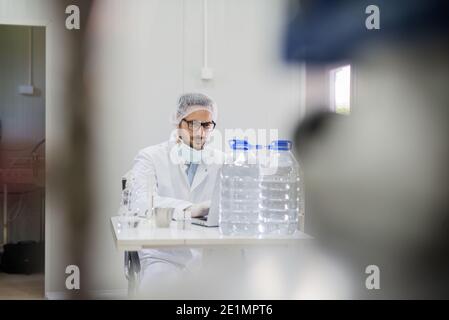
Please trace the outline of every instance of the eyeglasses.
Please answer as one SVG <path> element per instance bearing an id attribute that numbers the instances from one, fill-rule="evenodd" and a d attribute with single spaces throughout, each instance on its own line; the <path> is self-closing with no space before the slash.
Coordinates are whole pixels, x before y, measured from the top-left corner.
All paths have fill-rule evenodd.
<path id="1" fill-rule="evenodd" d="M 191 130 L 197 130 L 201 127 L 200 126 L 205 130 L 210 131 L 214 129 L 216 125 L 217 124 L 213 121 L 207 122 L 202 122 L 197 120 L 193 120 L 187 121 L 189 120 L 182 119 L 182 121 L 184 121 L 188 124 L 188 128 Z"/>

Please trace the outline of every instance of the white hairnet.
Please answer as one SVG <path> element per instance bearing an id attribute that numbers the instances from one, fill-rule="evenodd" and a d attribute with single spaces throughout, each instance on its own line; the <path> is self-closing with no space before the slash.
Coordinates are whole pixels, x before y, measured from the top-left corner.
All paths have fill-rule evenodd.
<path id="1" fill-rule="evenodd" d="M 217 116 L 217 107 L 213 100 L 205 94 L 197 93 L 187 93 L 180 96 L 178 100 L 177 108 L 172 117 L 172 124 L 176 126 L 180 123 L 182 119 L 186 117 L 190 114 L 196 111 L 201 110 L 205 110 L 209 111 L 212 115 L 212 120 L 216 122 Z"/>

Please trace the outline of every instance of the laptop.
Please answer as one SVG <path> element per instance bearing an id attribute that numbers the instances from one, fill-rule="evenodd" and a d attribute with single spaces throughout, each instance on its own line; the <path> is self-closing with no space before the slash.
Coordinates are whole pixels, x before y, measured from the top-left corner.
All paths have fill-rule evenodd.
<path id="1" fill-rule="evenodd" d="M 219 201 L 220 185 L 220 181 L 219 177 L 217 177 L 217 181 L 214 188 L 212 197 L 211 202 L 211 207 L 210 207 L 208 215 L 207 215 L 203 217 L 192 218 L 191 223 L 193 224 L 202 226 L 207 227 L 218 227 L 219 217 Z"/>

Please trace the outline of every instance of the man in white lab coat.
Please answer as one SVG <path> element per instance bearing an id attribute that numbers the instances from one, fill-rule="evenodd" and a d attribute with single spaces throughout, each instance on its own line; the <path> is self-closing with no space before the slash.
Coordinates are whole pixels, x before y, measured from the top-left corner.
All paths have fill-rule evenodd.
<path id="1" fill-rule="evenodd" d="M 220 167 L 221 152 L 208 147 L 207 142 L 216 124 L 217 108 L 212 99 L 203 94 L 195 93 L 183 94 L 179 99 L 176 111 L 171 119 L 176 128 L 169 141 L 143 149 L 138 153 L 132 171 L 135 191 L 138 195 L 138 199 L 140 210 L 146 210 L 148 206 L 149 185 L 154 181 L 155 188 L 154 193 L 153 207 L 166 207 L 175 208 L 174 217 L 180 219 L 203 216 L 207 214 L 210 206 L 210 202 Z M 139 289 L 143 291 L 155 284 L 155 281 L 176 279 L 179 274 L 184 272 L 201 260 L 201 253 L 199 249 L 177 248 L 175 249 L 147 249 L 139 251 L 139 256 L 141 268 Z"/>

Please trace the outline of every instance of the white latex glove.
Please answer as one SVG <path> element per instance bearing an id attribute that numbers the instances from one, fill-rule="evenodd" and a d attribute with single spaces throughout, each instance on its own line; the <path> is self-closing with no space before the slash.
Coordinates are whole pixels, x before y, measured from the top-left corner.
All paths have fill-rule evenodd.
<path id="1" fill-rule="evenodd" d="M 186 209 L 186 217 L 190 216 L 192 218 L 204 216 L 208 214 L 211 205 L 211 201 L 209 200 L 196 204 L 194 204 Z"/>

